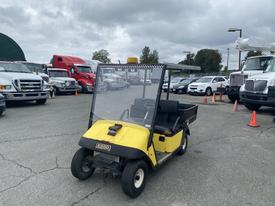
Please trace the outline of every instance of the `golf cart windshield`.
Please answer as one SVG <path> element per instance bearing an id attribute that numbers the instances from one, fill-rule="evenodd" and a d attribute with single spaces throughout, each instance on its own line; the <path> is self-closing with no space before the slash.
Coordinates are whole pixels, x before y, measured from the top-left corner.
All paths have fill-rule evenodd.
<path id="1" fill-rule="evenodd" d="M 105 78 L 104 69 L 108 67 L 114 69 L 109 71 L 114 71 L 118 69 L 131 69 L 137 68 L 138 70 L 139 77 L 146 80 L 150 80 L 150 75 L 153 70 L 159 71 L 154 74 L 158 74 L 158 78 L 161 79 L 163 65 L 152 66 L 132 65 L 123 64 L 119 65 L 112 65 L 100 64 L 97 69 L 96 84 L 96 90 L 93 97 L 93 107 L 91 115 L 91 119 L 93 123 L 99 119 L 121 121 L 138 124 L 143 126 L 150 127 L 152 123 L 154 111 L 159 89 L 159 84 L 151 84 L 149 85 L 145 83 L 141 84 L 134 84 L 130 85 L 127 81 L 110 81 Z M 107 89 L 103 89 L 104 85 L 108 85 Z M 119 75 L 113 74 L 115 76 Z"/>

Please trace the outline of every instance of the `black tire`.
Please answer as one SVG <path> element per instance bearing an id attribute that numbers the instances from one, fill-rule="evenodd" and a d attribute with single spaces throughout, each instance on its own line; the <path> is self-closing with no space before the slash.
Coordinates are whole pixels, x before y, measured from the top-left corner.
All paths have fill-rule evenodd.
<path id="1" fill-rule="evenodd" d="M 94 172 L 95 168 L 92 167 L 93 152 L 92 151 L 85 148 L 80 148 L 75 154 L 72 160 L 71 165 L 71 171 L 72 175 L 80 180 L 85 180 L 89 178 Z"/>
<path id="2" fill-rule="evenodd" d="M 47 99 L 38 99 L 40 100 L 36 100 L 36 104 L 38 105 L 42 105 L 46 103 Z"/>
<path id="3" fill-rule="evenodd" d="M 3 111 L 0 111 L 0 117 L 3 113 Z"/>
<path id="4" fill-rule="evenodd" d="M 256 111 L 260 109 L 261 105 L 256 104 L 252 104 L 246 103 L 244 104 L 247 109 L 254 111 Z"/>
<path id="5" fill-rule="evenodd" d="M 132 198 L 135 198 L 140 195 L 143 190 L 144 190 L 146 182 L 148 171 L 148 167 L 147 163 L 143 160 L 136 160 L 138 161 L 134 161 L 128 162 L 123 171 L 121 181 L 122 189 L 125 194 Z"/>
<path id="6" fill-rule="evenodd" d="M 181 146 L 178 152 L 177 151 L 177 155 L 181 155 L 180 156 L 185 154 L 187 150 L 188 144 L 188 137 L 187 132 L 183 131 L 184 133 L 183 132 L 182 142 Z"/>
<path id="7" fill-rule="evenodd" d="M 212 95 L 212 91 L 211 87 L 208 87 L 205 92 L 205 95 L 210 96 Z"/>
<path id="8" fill-rule="evenodd" d="M 239 103 L 239 99 L 238 95 L 232 95 L 228 94 L 228 96 L 229 100 L 233 103 L 237 100 Z"/>

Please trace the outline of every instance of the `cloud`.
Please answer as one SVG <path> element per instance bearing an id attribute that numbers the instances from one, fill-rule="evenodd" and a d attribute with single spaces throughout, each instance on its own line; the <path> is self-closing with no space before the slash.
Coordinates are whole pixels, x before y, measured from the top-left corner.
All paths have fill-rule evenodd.
<path id="1" fill-rule="evenodd" d="M 232 27 L 242 27 L 244 37 L 250 37 L 266 42 L 274 42 L 275 27 L 273 23 L 275 2 L 271 0 L 264 0 L 260 2 L 253 2 L 246 0 L 218 0 L 195 0 L 191 1 L 173 0 L 142 0 L 138 1 L 118 0 L 103 0 L 99 1 L 91 0 L 67 0 L 51 1 L 43 0 L 39 1 L 33 0 L 22 1 L 16 0 L 2 0 L 0 7 L 0 31 L 15 39 L 22 47 L 28 60 L 42 62 L 49 62 L 52 55 L 57 53 L 75 55 L 90 59 L 93 52 L 103 48 L 109 51 L 114 62 L 118 60 L 125 62 L 128 56 L 139 56 L 143 47 L 146 45 L 158 50 L 161 61 L 178 62 L 185 57 L 184 50 L 195 52 L 200 49 L 205 48 L 219 49 L 223 56 L 223 62 L 226 62 L 227 48 L 230 48 L 230 66 L 237 67 L 238 53 L 235 49 L 234 43 L 239 33 L 228 33 L 227 28 Z"/>

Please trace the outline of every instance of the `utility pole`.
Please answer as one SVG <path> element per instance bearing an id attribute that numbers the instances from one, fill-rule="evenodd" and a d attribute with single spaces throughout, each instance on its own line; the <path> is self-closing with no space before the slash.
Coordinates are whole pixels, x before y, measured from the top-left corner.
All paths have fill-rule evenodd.
<path id="1" fill-rule="evenodd" d="M 227 48 L 227 70 L 229 70 L 229 48 Z"/>

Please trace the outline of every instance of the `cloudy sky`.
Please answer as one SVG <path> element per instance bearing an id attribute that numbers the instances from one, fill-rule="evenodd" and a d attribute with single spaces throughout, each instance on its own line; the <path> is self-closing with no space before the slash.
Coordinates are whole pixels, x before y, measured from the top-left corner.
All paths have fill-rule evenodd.
<path id="1" fill-rule="evenodd" d="M 243 29 L 243 36 L 266 42 L 275 42 L 275 26 L 274 22 L 275 16 L 275 1 L 269 0 L 256 1 L 242 0 L 157 0 L 63 0 L 54 1 L 46 0 L 0 0 L 0 32 L 10 36 L 17 41 L 24 50 L 27 60 L 38 62 L 48 62 L 53 54 L 62 54 L 75 55 L 90 59 L 93 51 L 104 48 L 110 51 L 112 62 L 125 62 L 128 56 L 140 56 L 141 49 L 146 45 L 158 50 L 161 62 L 178 62 L 185 57 L 184 51 L 190 51 L 195 52 L 203 48 L 211 48 L 218 49 L 222 54 L 225 65 L 227 48 L 230 48 L 230 68 L 237 67 L 238 56 L 234 43 L 239 33 L 228 33 L 227 28 L 232 27 L 238 27 Z"/>

